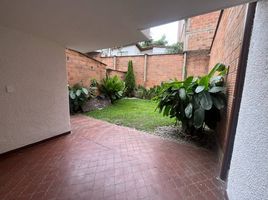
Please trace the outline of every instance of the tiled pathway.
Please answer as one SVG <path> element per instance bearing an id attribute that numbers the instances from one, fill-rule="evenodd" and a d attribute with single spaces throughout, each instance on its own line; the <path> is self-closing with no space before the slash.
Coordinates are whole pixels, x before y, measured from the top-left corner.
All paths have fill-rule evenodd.
<path id="1" fill-rule="evenodd" d="M 120 199 L 124 200 L 131 199 L 153 200 L 194 199 L 200 200 L 219 199 L 224 199 L 224 186 L 216 179 L 217 171 L 215 155 L 211 152 L 189 145 L 175 143 L 128 128 L 118 126 L 79 115 L 71 118 L 72 133 L 20 151 L 0 160 L 0 200 L 12 199 L 16 200 L 25 199 L 47 200 L 52 199 L 96 200 L 101 199 Z"/>

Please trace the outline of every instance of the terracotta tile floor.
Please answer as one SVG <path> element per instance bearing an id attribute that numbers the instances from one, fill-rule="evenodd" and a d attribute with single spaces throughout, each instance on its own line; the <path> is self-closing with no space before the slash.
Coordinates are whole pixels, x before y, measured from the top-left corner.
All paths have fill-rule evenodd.
<path id="1" fill-rule="evenodd" d="M 0 200 L 15 199 L 35 199 L 39 200 L 44 199 L 83 199 L 88 200 L 109 199 L 140 199 L 145 200 L 150 199 L 154 200 L 163 199 L 167 200 L 180 199 L 224 199 L 224 185 L 216 179 L 217 172 L 216 159 L 215 155 L 211 152 L 189 145 L 175 143 L 128 128 L 118 126 L 79 115 L 71 118 L 72 133 L 20 151 L 0 159 Z"/>

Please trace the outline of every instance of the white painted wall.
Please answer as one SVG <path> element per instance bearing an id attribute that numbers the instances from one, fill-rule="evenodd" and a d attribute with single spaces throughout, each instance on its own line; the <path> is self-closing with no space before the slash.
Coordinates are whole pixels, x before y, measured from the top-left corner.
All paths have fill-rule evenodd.
<path id="1" fill-rule="evenodd" d="M 150 55 L 159 54 L 166 54 L 167 52 L 167 48 L 163 47 L 153 47 L 152 49 L 146 50 L 141 52 L 137 47 L 136 45 L 131 45 L 116 49 L 105 49 L 99 50 L 103 53 L 102 54 L 101 56 L 105 57 L 116 56 L 129 56 L 142 55 L 146 54 Z"/>
<path id="2" fill-rule="evenodd" d="M 111 54 L 113 55 L 111 56 L 122 56 L 135 55 L 139 55 L 142 53 L 139 50 L 136 45 L 129 45 L 131 46 L 126 46 L 121 48 L 112 50 Z"/>
<path id="3" fill-rule="evenodd" d="M 102 52 L 102 56 L 106 57 L 106 56 L 110 57 L 111 56 L 128 56 L 137 55 L 141 55 L 144 53 L 141 53 L 139 49 L 138 49 L 136 45 L 128 45 L 130 46 L 125 46 L 120 48 L 114 49 L 105 49 L 99 50 Z"/>
<path id="4" fill-rule="evenodd" d="M 1 27 L 0 28 L 0 153 L 15 149 L 68 131 L 70 130 L 70 123 L 68 105 L 67 82 L 65 59 L 65 48 L 44 39 L 25 34 L 21 32 Z M 6 92 L 8 86 L 10 93 Z"/>
<path id="5" fill-rule="evenodd" d="M 152 54 L 166 54 L 167 52 L 167 48 L 163 47 L 154 47 L 153 50 Z"/>
<path id="6" fill-rule="evenodd" d="M 257 6 L 252 35 L 244 87 L 240 111 L 234 146 L 233 154 L 229 174 L 227 191 L 230 200 L 261 200 L 268 199 L 268 1 L 259 1 Z"/>
<path id="7" fill-rule="evenodd" d="M 84 53 L 100 49 L 118 46 L 123 46 L 129 44 L 147 40 L 141 30 L 179 20 L 189 17 L 239 4 L 248 2 L 253 0 L 196 0 L 164 0 L 147 0 L 115 0 L 55 0 L 0 0 L 0 26 L 6 26 L 44 37 L 68 47 Z"/>

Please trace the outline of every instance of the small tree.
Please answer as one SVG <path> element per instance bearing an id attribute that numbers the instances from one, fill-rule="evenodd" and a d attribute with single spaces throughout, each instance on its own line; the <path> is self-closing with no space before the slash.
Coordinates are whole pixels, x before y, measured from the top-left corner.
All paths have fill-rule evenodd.
<path id="1" fill-rule="evenodd" d="M 136 86 L 135 81 L 135 77 L 133 69 L 133 64 L 131 60 L 128 63 L 128 69 L 125 79 L 125 92 L 126 96 L 130 97 L 134 95 L 134 91 Z"/>

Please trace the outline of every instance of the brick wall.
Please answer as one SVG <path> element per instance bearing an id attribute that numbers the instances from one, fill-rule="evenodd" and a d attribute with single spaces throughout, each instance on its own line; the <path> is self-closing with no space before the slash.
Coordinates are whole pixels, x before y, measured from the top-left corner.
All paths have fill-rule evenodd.
<path id="1" fill-rule="evenodd" d="M 219 62 L 223 63 L 229 66 L 229 73 L 227 77 L 227 86 L 228 104 L 226 109 L 223 113 L 223 118 L 219 127 L 218 130 L 220 141 L 221 148 L 224 150 L 228 138 L 231 112 L 233 108 L 234 90 L 237 74 L 238 68 L 238 64 L 240 53 L 243 37 L 243 32 L 245 19 L 246 5 L 239 6 L 227 9 L 224 10 L 214 42 L 211 50 L 209 66 L 212 67 Z"/>
<path id="2" fill-rule="evenodd" d="M 129 60 L 132 60 L 133 64 L 133 68 L 136 80 L 136 84 L 139 85 L 143 85 L 144 69 L 144 56 L 123 56 L 121 57 L 116 57 L 116 70 L 118 70 L 126 72 L 128 67 L 128 64 Z M 107 62 L 103 60 L 102 60 L 105 64 Z"/>
<path id="3" fill-rule="evenodd" d="M 218 20 L 219 19 L 220 11 L 215 11 L 217 12 L 213 12 L 193 17 L 188 19 L 186 30 L 186 34 L 187 40 L 186 49 L 187 51 L 198 50 L 205 50 L 210 49 L 213 38 Z"/>
<path id="4" fill-rule="evenodd" d="M 187 62 L 186 64 L 187 76 L 198 76 L 206 74 L 208 71 L 209 60 L 210 58 L 209 54 L 209 50 L 201 50 L 199 51 L 191 51 L 187 53 Z"/>
<path id="5" fill-rule="evenodd" d="M 133 63 L 133 67 L 137 85 L 142 85 L 147 87 L 151 87 L 159 84 L 163 81 L 167 81 L 168 80 L 176 77 L 176 75 L 182 68 L 181 53 L 176 55 L 147 55 L 147 71 L 146 82 L 144 82 L 144 73 L 145 57 L 144 55 L 136 56 L 124 56 L 116 57 L 116 65 L 115 69 L 121 71 L 126 72 L 128 67 L 128 63 L 131 59 Z M 106 57 L 102 57 L 101 60 L 103 63 L 107 64 L 107 68 L 114 69 L 113 62 L 110 61 L 115 58 Z M 168 72 L 172 72 L 169 75 Z"/>
<path id="6" fill-rule="evenodd" d="M 97 80 L 101 80 L 105 75 L 105 71 L 106 65 L 98 61 L 88 57 L 83 54 L 79 53 L 79 52 L 68 49 L 66 49 L 66 64 L 68 76 L 68 83 L 71 87 L 72 86 L 77 83 L 81 83 L 81 81 L 83 85 L 87 87 L 90 85 L 90 80 L 94 78 Z"/>
<path id="7" fill-rule="evenodd" d="M 180 80 L 182 76 L 183 59 L 183 55 L 181 54 L 176 54 L 172 55 L 164 55 L 152 56 L 148 56 L 147 61 L 147 78 L 146 87 L 151 87 L 155 85 L 159 85 L 162 83 L 161 82 L 176 78 Z"/>
<path id="8" fill-rule="evenodd" d="M 122 71 L 110 69 L 108 69 L 106 70 L 107 74 L 108 75 L 112 77 L 113 76 L 118 76 L 121 80 L 125 80 L 126 72 L 127 71 Z"/>
<path id="9" fill-rule="evenodd" d="M 116 57 L 116 64 L 115 68 L 117 71 L 126 72 L 127 70 L 129 60 L 132 60 L 137 85 L 142 85 L 146 87 L 152 87 L 160 84 L 165 81 L 176 78 L 180 80 L 182 76 L 183 56 L 182 54 L 164 54 L 159 55 L 147 55 L 147 61 L 146 82 L 144 82 L 144 73 L 145 57 L 144 55 L 138 56 L 124 56 Z M 191 53 L 189 57 L 189 65 L 188 69 L 192 75 L 202 75 L 206 73 L 209 59 L 209 57 L 203 53 Z M 107 68 L 114 69 L 113 62 L 114 64 L 114 58 L 108 57 L 100 57 L 100 61 L 107 64 Z M 113 73 L 115 74 L 119 72 L 111 72 L 114 70 L 110 70 L 109 74 Z"/>

